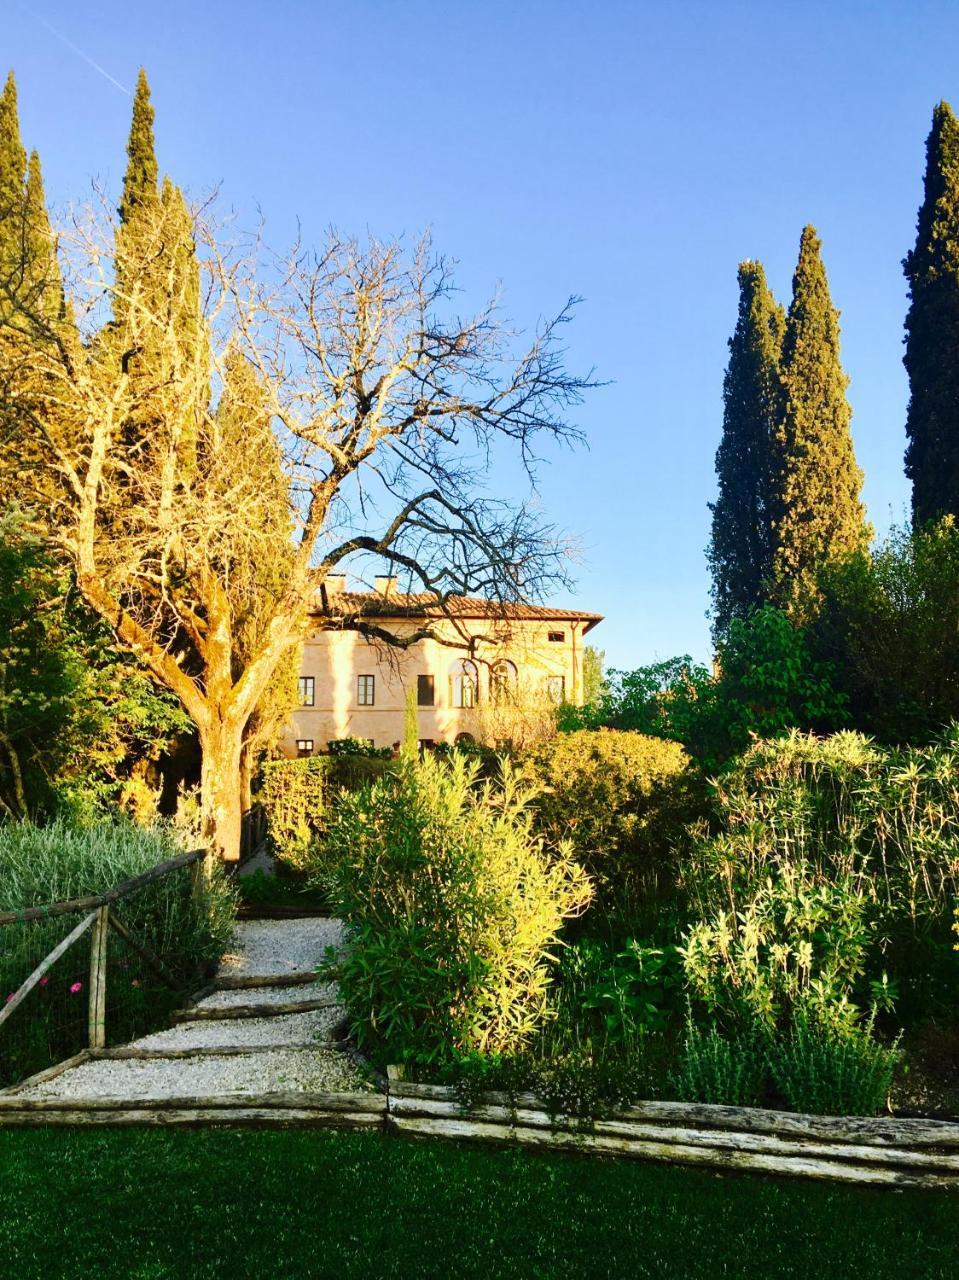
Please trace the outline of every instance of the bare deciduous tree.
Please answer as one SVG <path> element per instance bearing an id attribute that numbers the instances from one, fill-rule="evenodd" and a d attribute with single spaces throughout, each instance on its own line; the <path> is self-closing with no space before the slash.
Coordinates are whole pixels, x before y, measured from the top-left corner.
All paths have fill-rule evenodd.
<path id="1" fill-rule="evenodd" d="M 0 314 L 0 412 L 16 429 L 7 453 L 24 478 L 34 470 L 56 485 L 50 524 L 73 565 L 81 592 L 158 682 L 177 696 L 197 727 L 202 750 L 201 794 L 210 847 L 226 860 L 238 857 L 241 810 L 240 761 L 260 701 L 279 664 L 299 643 L 325 578 L 355 557 L 373 557 L 441 605 L 457 594 L 482 594 L 503 602 L 538 596 L 565 577 L 564 548 L 527 503 L 514 506 L 489 495 L 483 481 L 491 464 L 507 446 L 531 475 L 542 440 L 574 442 L 579 434 L 565 418 L 591 380 L 568 374 L 558 339 L 571 304 L 520 349 L 493 305 L 466 319 L 452 314 L 452 267 L 424 240 L 414 247 L 331 237 L 318 256 L 298 248 L 283 261 L 266 255 L 260 243 L 228 242 L 222 228 L 198 213 L 193 228 L 203 287 L 173 259 L 162 290 L 148 250 L 114 270 L 115 227 L 105 213 L 93 213 L 59 228 L 68 319 L 53 323 L 12 292 Z M 331 613 L 327 625 L 352 628 L 386 642 L 408 645 L 433 632 L 429 623 L 400 638 L 360 611 Z M 158 208 L 155 237 L 161 252 L 166 214 Z"/>

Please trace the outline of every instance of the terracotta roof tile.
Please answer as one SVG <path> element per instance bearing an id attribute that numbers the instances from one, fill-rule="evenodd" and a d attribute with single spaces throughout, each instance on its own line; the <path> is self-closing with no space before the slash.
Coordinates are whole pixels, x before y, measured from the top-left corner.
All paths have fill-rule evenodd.
<path id="1" fill-rule="evenodd" d="M 479 597 L 459 596 L 449 598 L 444 606 L 439 605 L 435 597 L 428 593 L 396 593 L 329 591 L 328 596 L 333 613 L 356 613 L 384 618 L 423 617 L 443 617 L 445 612 L 454 617 L 520 619 L 546 621 L 582 621 L 588 623 L 584 633 L 604 619 L 602 614 L 575 609 L 566 609 L 545 605 L 494 601 Z M 314 614 L 323 615 L 324 609 L 315 609 Z"/>

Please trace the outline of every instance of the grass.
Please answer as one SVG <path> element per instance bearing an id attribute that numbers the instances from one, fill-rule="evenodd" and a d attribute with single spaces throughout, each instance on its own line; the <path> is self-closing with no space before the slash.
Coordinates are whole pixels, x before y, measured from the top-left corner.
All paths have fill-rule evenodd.
<path id="1" fill-rule="evenodd" d="M 785 1276 L 954 1277 L 959 1267 L 959 1203 L 949 1193 L 891 1191 L 707 1173 L 657 1165 L 416 1142 L 372 1133 L 252 1131 L 46 1130 L 0 1132 L 0 1274 L 23 1280 L 110 1275 L 128 1277 L 364 1277 L 660 1277 Z"/>

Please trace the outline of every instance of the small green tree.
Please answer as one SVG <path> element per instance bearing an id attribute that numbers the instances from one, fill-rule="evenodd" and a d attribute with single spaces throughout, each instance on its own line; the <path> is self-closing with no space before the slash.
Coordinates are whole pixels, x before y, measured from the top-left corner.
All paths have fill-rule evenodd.
<path id="1" fill-rule="evenodd" d="M 811 652 L 805 631 L 782 611 L 768 604 L 743 620 L 734 619 L 718 654 L 715 674 L 684 656 L 627 673 L 611 672 L 611 695 L 607 705 L 607 724 L 631 729 L 680 742 L 707 771 L 719 770 L 755 737 L 770 737 L 791 728 L 829 732 L 846 724 L 846 698 L 836 686 L 833 668 Z"/>
<path id="2" fill-rule="evenodd" d="M 835 686 L 846 696 L 851 725 L 888 743 L 931 741 L 948 722 L 959 718 L 959 530 L 950 516 L 940 522 L 910 529 L 896 529 L 872 552 L 862 551 L 826 566 L 819 578 L 821 603 L 808 635 L 809 650 L 831 667 Z"/>
<path id="3" fill-rule="evenodd" d="M 70 576 L 49 553 L 43 537 L 18 510 L 9 510 L 0 517 L 0 811 L 19 818 L 47 813 L 61 806 L 82 817 L 115 805 L 132 770 L 157 757 L 189 723 L 171 697 L 157 692 L 142 670 L 115 650 L 106 626 L 87 609 L 72 588 Z"/>

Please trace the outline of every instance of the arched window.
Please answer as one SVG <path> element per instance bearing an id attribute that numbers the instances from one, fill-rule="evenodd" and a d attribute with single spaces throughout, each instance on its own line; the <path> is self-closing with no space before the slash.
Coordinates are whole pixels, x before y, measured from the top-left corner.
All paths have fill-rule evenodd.
<path id="1" fill-rule="evenodd" d="M 454 708 L 472 708 L 477 705 L 479 688 L 477 667 L 471 660 L 461 659 L 451 664 L 450 671 L 451 703 Z"/>
<path id="2" fill-rule="evenodd" d="M 516 701 L 517 685 L 517 670 L 513 662 L 504 659 L 495 662 L 490 669 L 490 698 L 493 703 L 500 706 L 512 704 Z"/>

